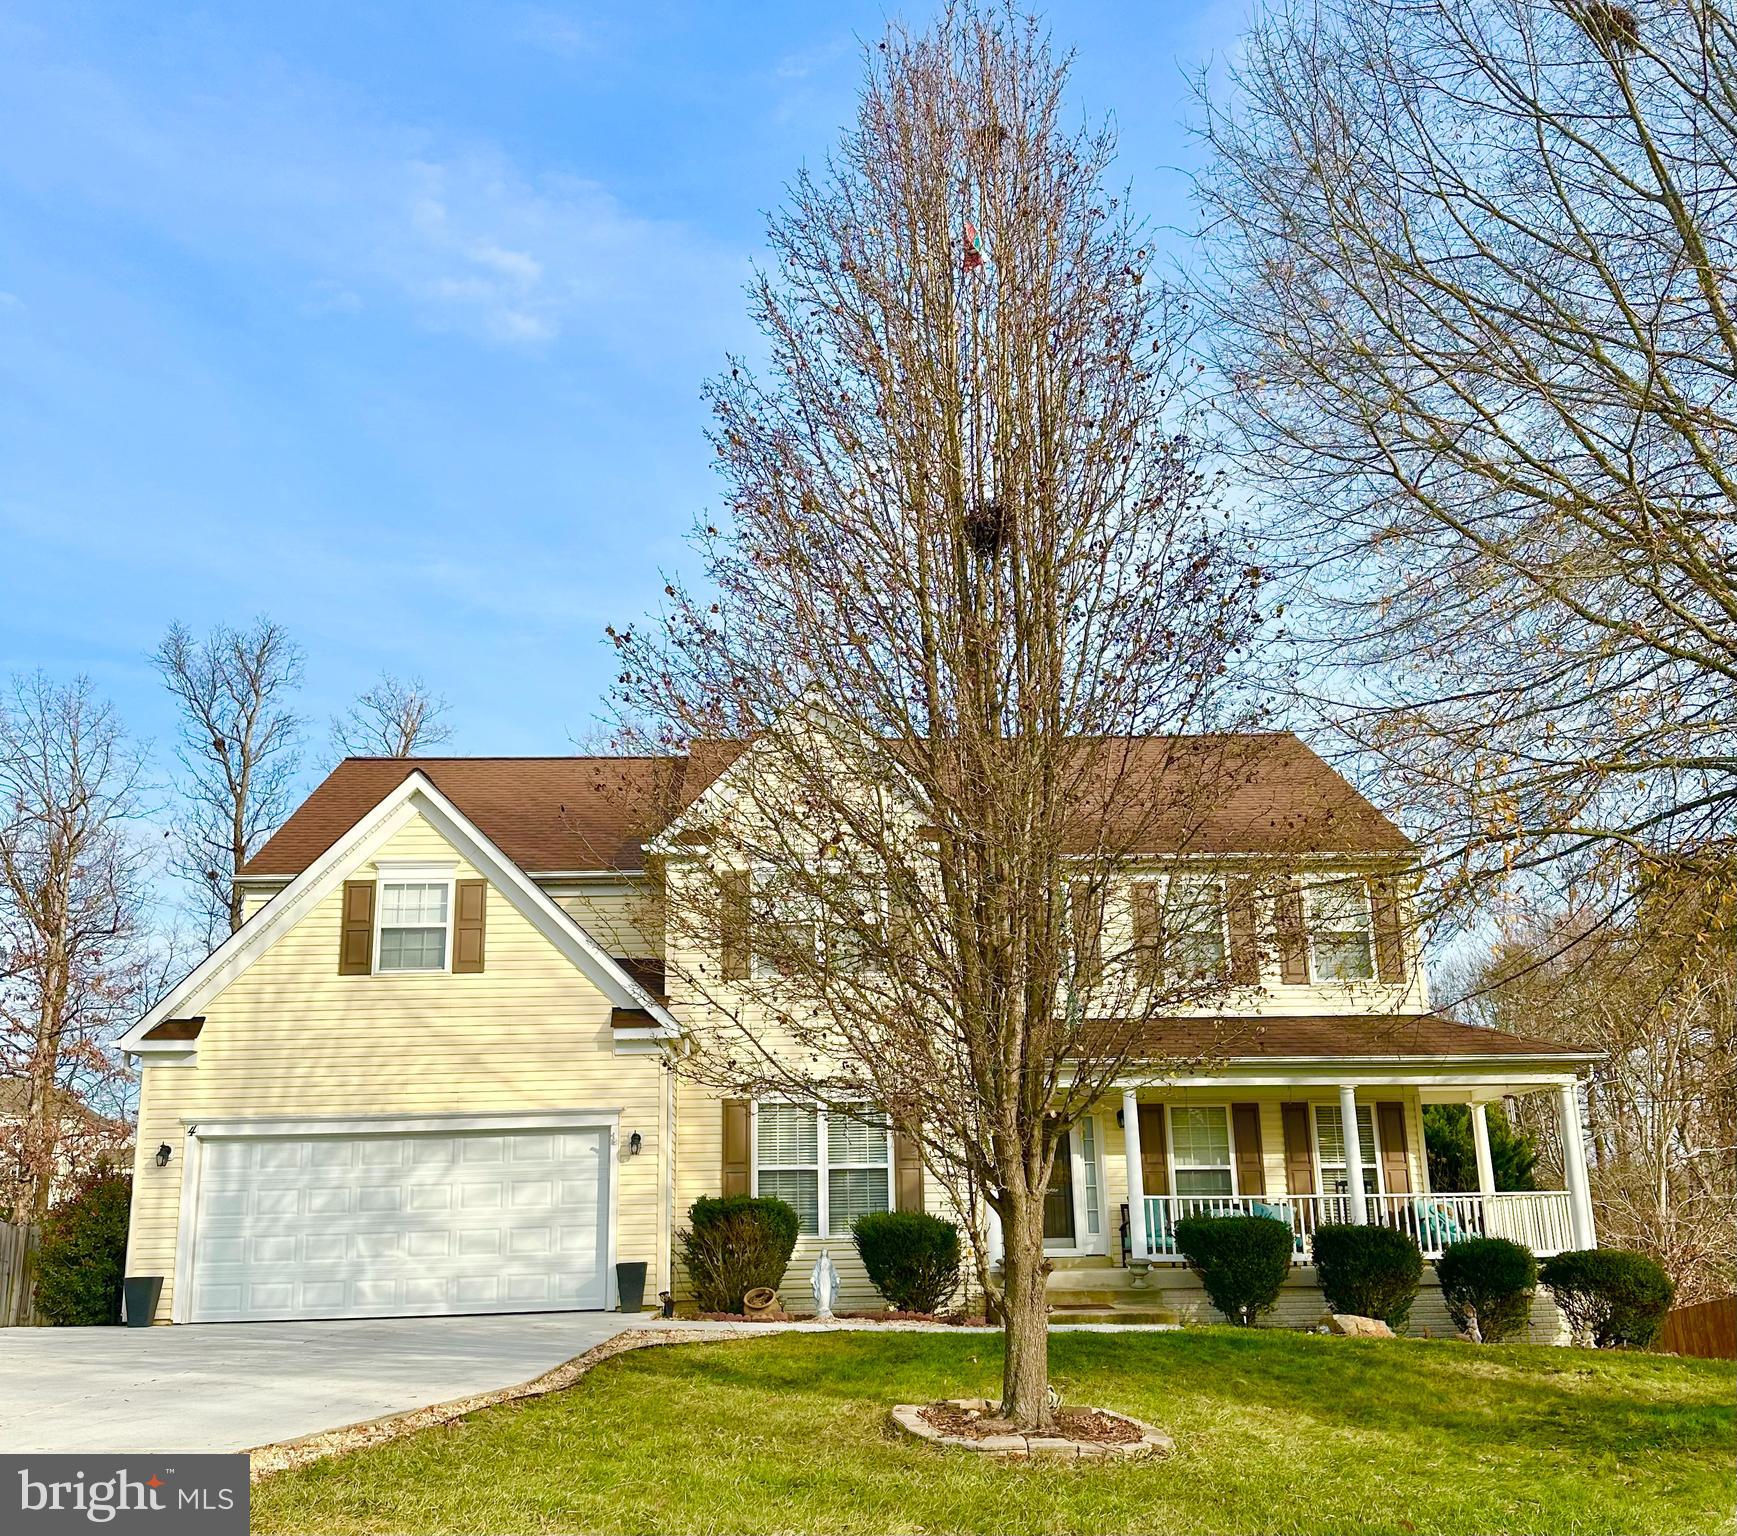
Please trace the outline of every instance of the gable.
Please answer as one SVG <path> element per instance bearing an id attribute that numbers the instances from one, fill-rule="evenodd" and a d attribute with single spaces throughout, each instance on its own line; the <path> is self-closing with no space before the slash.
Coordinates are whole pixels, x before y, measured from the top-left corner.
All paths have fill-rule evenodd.
<path id="1" fill-rule="evenodd" d="M 148 1055 L 157 1047 L 144 1038 L 160 1022 L 201 1012 L 282 945 L 308 978 L 329 974 L 333 981 L 379 980 L 387 986 L 408 984 L 410 977 L 337 977 L 338 933 L 344 880 L 372 878 L 379 859 L 441 860 L 488 882 L 489 916 L 527 925 L 567 968 L 576 968 L 612 1007 L 648 1010 L 661 1030 L 676 1034 L 675 1021 L 589 934 L 509 860 L 422 775 L 414 771 L 322 857 L 301 874 L 177 986 L 118 1042 L 124 1050 Z M 442 975 L 420 979 L 459 985 L 479 978 Z"/>

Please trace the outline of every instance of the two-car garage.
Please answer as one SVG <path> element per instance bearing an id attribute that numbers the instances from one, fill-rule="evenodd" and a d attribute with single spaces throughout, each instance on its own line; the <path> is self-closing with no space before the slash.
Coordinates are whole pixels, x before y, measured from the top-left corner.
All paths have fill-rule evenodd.
<path id="1" fill-rule="evenodd" d="M 200 1322 L 429 1315 L 596 1309 L 609 1305 L 613 1125 L 602 1118 L 570 1113 L 504 1122 L 436 1116 L 415 1122 L 234 1121 L 192 1127 L 180 1249 L 189 1272 L 178 1278 L 178 1320 Z"/>

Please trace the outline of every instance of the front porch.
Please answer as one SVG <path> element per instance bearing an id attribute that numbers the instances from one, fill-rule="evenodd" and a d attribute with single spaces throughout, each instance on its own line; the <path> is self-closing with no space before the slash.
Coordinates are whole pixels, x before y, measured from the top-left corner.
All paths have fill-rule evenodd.
<path id="1" fill-rule="evenodd" d="M 1429 1262 L 1461 1238 L 1492 1235 L 1522 1243 L 1540 1257 L 1597 1244 L 1582 1146 L 1576 1072 L 1585 1052 L 1513 1050 L 1514 1038 L 1453 1025 L 1462 1052 L 1396 1050 L 1386 1059 L 1281 1060 L 1249 1053 L 1196 1074 L 1126 1083 L 1076 1125 L 1063 1152 L 1046 1222 L 1052 1308 L 1060 1320 L 1212 1320 L 1211 1311 L 1174 1238 L 1178 1222 L 1193 1215 L 1256 1215 L 1284 1221 L 1293 1234 L 1293 1270 L 1272 1322 L 1311 1325 L 1323 1311 L 1313 1265 L 1313 1234 L 1329 1222 L 1379 1225 L 1405 1232 Z M 1496 1190 L 1486 1116 L 1504 1097 L 1550 1093 L 1567 1156 L 1564 1189 L 1510 1192 Z M 1479 1188 L 1437 1192 L 1431 1188 L 1422 1117 L 1427 1104 L 1468 1105 Z M 1432 1270 L 1427 1268 L 1414 1319 L 1432 1332 L 1450 1329 Z M 1532 1336 L 1554 1339 L 1559 1321 L 1547 1298 L 1541 1300 Z"/>

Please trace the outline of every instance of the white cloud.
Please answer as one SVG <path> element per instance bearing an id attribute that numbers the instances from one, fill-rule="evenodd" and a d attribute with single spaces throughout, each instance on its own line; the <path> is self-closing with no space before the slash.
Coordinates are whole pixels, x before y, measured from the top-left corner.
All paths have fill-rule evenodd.
<path id="1" fill-rule="evenodd" d="M 286 301 L 311 316 L 403 305 L 424 325 L 501 345 L 544 346 L 568 338 L 637 356 L 660 339 L 721 352 L 723 314 L 737 314 L 746 256 L 715 247 L 678 222 L 638 215 L 601 183 L 557 171 L 527 168 L 490 144 L 449 142 L 419 126 L 381 120 L 366 101 L 273 65 L 199 90 L 164 89 L 148 98 L 88 68 L 16 55 L 0 64 L 0 171 L 46 194 L 68 193 L 129 214 L 208 259 L 290 269 Z M 7 121 L 30 121 L 30 154 Z"/>
<path id="2" fill-rule="evenodd" d="M 575 17 L 554 9 L 535 8 L 525 11 L 515 33 L 518 38 L 534 47 L 565 58 L 577 57 L 593 52 L 597 45 L 593 33 Z"/>
<path id="3" fill-rule="evenodd" d="M 0 290 L 0 309 L 24 308 L 22 299 L 17 295 L 8 291 Z"/>

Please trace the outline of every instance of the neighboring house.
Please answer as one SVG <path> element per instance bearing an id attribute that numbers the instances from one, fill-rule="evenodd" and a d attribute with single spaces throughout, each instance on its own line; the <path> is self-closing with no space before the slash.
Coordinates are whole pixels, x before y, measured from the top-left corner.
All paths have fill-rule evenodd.
<path id="1" fill-rule="evenodd" d="M 700 1084 L 683 1066 L 705 1029 L 705 1004 L 683 984 L 694 957 L 667 953 L 650 882 L 678 901 L 684 872 L 706 867 L 704 839 L 658 841 L 673 810 L 729 794 L 742 760 L 727 750 L 683 759 L 350 759 L 340 764 L 246 867 L 247 922 L 122 1040 L 143 1065 L 129 1274 L 165 1277 L 160 1317 L 182 1322 L 613 1307 L 617 1261 L 646 1261 L 653 1291 L 680 1288 L 671 1241 L 697 1196 L 742 1190 L 783 1195 L 803 1218 L 785 1300 L 801 1307 L 809 1268 L 824 1245 L 843 1271 L 847 1307 L 876 1304 L 847 1235 L 853 1215 L 897 1202 L 948 1212 L 939 1184 L 884 1130 L 775 1103 L 752 1104 Z M 1401 893 L 1415 856 L 1401 833 L 1293 736 L 1250 737 L 1249 763 L 1189 872 L 1217 881 L 1243 861 L 1301 847 L 1295 874 L 1263 909 L 1281 940 L 1230 1005 L 1209 1015 L 1164 1020 L 1149 1030 L 1153 1058 L 1210 1057 L 1212 1067 L 1167 1081 L 1141 1069 L 1076 1127 L 1061 1160 L 1048 1214 L 1056 1301 L 1205 1315 L 1203 1297 L 1173 1248 L 1174 1221 L 1193 1208 L 1263 1210 L 1292 1221 L 1298 1270 L 1280 1317 L 1313 1320 L 1309 1235 L 1324 1220 L 1382 1221 L 1413 1232 L 1428 1253 L 1463 1230 L 1515 1235 L 1542 1253 L 1594 1242 L 1583 1162 L 1570 1158 L 1568 1191 L 1496 1196 L 1485 1157 L 1480 1195 L 1429 1195 L 1420 1107 L 1440 1100 L 1481 1105 L 1509 1094 L 1554 1094 L 1568 1147 L 1581 1145 L 1574 1075 L 1589 1053 L 1460 1024 L 1430 1012 Z M 1137 860 L 1103 924 L 1134 924 L 1147 883 L 1176 875 L 1158 846 Z M 1228 956 L 1241 940 L 1217 902 L 1197 941 Z M 752 989 L 756 967 L 739 953 L 730 960 Z M 1438 1299 L 1416 1316 L 1445 1326 Z"/>
<path id="2" fill-rule="evenodd" d="M 124 1167 L 133 1160 L 132 1129 L 126 1122 L 100 1114 L 66 1088 L 56 1090 L 58 1121 L 55 1176 L 50 1191 L 51 1203 L 66 1194 L 82 1176 L 102 1166 Z M 31 1084 L 23 1077 L 0 1077 L 0 1153 L 6 1163 L 0 1191 L 35 1184 L 25 1169 L 24 1145 Z"/>

